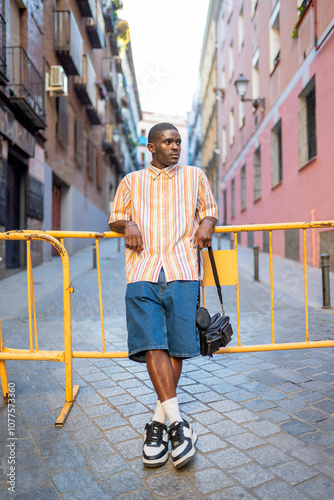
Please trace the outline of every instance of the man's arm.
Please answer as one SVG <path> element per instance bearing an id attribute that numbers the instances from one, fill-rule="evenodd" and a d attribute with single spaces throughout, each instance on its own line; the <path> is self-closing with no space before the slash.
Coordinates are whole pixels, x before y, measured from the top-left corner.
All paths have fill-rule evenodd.
<path id="1" fill-rule="evenodd" d="M 123 220 L 113 222 L 109 223 L 110 230 L 120 233 L 124 233 L 125 247 L 138 253 L 140 253 L 143 249 L 143 244 L 141 234 L 139 229 L 135 222 Z"/>
<path id="2" fill-rule="evenodd" d="M 212 237 L 215 225 L 216 225 L 217 219 L 208 215 L 207 217 L 203 218 L 195 234 L 194 243 L 194 247 L 198 246 L 201 250 L 206 247 L 210 247 L 211 245 Z"/>

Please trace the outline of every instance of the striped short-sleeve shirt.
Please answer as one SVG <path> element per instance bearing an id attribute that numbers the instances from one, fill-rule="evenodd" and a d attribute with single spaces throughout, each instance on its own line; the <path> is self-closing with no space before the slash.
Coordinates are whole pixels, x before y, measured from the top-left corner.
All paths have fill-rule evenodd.
<path id="1" fill-rule="evenodd" d="M 149 168 L 130 173 L 123 178 L 118 188 L 112 205 L 109 223 L 121 220 L 134 221 L 141 232 L 144 250 L 139 254 L 131 250 L 126 249 L 126 275 L 127 283 L 142 281 L 157 282 L 160 271 L 163 267 L 167 281 L 182 280 L 198 280 L 197 252 L 193 245 L 194 236 L 202 219 L 208 216 L 217 218 L 217 206 L 209 185 L 208 180 L 203 171 L 197 167 L 187 166 L 171 166 L 161 170 L 150 164 Z"/>

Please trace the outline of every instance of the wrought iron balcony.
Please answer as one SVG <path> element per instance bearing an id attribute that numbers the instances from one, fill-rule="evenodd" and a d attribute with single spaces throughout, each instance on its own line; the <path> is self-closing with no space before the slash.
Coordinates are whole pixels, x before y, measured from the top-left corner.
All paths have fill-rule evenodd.
<path id="1" fill-rule="evenodd" d="M 113 138 L 114 126 L 110 123 L 106 123 L 104 126 L 104 132 L 103 145 L 102 143 L 103 150 L 107 152 L 112 158 L 116 157 L 116 153 L 117 145 L 114 140 Z"/>
<path id="2" fill-rule="evenodd" d="M 113 2 L 111 1 L 105 1 L 104 4 L 103 9 L 103 13 L 105 25 L 106 32 L 110 35 L 115 34 L 116 30 L 115 19 L 116 14 L 114 13 Z"/>
<path id="3" fill-rule="evenodd" d="M 104 29 L 104 21 L 102 9 L 99 1 L 95 0 L 95 6 L 93 16 L 87 19 L 86 27 L 87 33 L 91 43 L 92 47 L 96 49 L 100 49 L 104 48 L 104 38 L 105 34 Z"/>
<path id="4" fill-rule="evenodd" d="M 8 47 L 9 65 L 9 77 L 10 83 L 8 84 L 10 105 L 13 109 L 17 110 L 22 117 L 35 129 L 46 129 L 45 98 L 45 83 L 43 78 L 34 65 L 22 47 Z"/>
<path id="5" fill-rule="evenodd" d="M 103 82 L 108 92 L 113 92 L 114 90 L 113 73 L 115 70 L 113 63 L 113 61 L 111 57 L 104 57 L 102 60 L 102 72 Z"/>
<path id="6" fill-rule="evenodd" d="M 93 17 L 94 13 L 95 5 L 95 0 L 77 0 L 77 3 L 82 17 Z"/>
<path id="7" fill-rule="evenodd" d="M 6 44 L 6 23 L 4 19 L 0 13 L 0 85 L 2 85 L 8 83 L 7 70 Z"/>
<path id="8" fill-rule="evenodd" d="M 64 69 L 67 75 L 75 75 L 82 76 L 82 63 L 83 41 L 77 24 L 71 11 L 58 10 L 54 12 L 54 49 L 60 62 Z"/>
<path id="9" fill-rule="evenodd" d="M 109 38 L 110 42 L 111 50 L 113 55 L 115 56 L 119 56 L 119 48 L 117 40 L 117 36 L 114 34 Z"/>
<path id="10" fill-rule="evenodd" d="M 73 85 L 76 92 L 82 104 L 96 106 L 96 74 L 94 70 L 93 66 L 88 55 L 84 54 L 82 57 L 82 77 L 76 76 L 74 78 Z"/>

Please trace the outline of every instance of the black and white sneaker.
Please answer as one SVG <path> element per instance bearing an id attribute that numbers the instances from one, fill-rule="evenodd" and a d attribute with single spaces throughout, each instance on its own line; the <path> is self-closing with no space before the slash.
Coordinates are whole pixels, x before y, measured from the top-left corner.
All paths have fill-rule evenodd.
<path id="1" fill-rule="evenodd" d="M 172 462 L 175 467 L 178 468 L 182 467 L 188 463 L 192 459 L 196 452 L 195 445 L 197 439 L 197 435 L 192 429 L 190 425 L 187 421 L 183 420 L 182 422 L 175 422 L 171 425 L 169 430 L 169 434 L 171 441 L 172 448 L 171 455 Z"/>
<path id="2" fill-rule="evenodd" d="M 143 457 L 143 462 L 145 466 L 153 468 L 162 466 L 167 462 L 168 458 L 168 432 L 167 427 L 165 424 L 155 421 L 151 421 L 146 424 L 144 434 Z"/>

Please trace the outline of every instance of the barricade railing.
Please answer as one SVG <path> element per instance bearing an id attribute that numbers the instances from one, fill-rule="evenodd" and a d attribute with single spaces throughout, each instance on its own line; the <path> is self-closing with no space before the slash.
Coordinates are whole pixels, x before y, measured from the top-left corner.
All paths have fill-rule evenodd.
<path id="1" fill-rule="evenodd" d="M 0 323 L 0 373 L 5 402 L 8 391 L 8 382 L 5 364 L 5 360 L 48 360 L 64 362 L 65 366 L 65 404 L 56 422 L 58 426 L 63 425 L 79 390 L 79 386 L 73 386 L 72 363 L 72 358 L 128 358 L 128 353 L 124 351 L 106 351 L 101 278 L 100 251 L 99 240 L 107 238 L 119 238 L 124 236 L 114 232 L 45 231 L 12 231 L 4 233 L 0 233 L 0 240 L 26 240 L 27 248 L 27 273 L 28 295 L 29 333 L 29 350 L 8 348 L 4 347 L 2 337 Z M 334 347 L 334 340 L 309 341 L 307 273 L 306 231 L 309 229 L 334 227 L 334 221 L 321 221 L 315 222 L 234 226 L 220 226 L 215 228 L 215 233 L 221 234 L 228 233 L 234 235 L 234 249 L 217 251 L 219 277 L 222 285 L 236 285 L 237 322 L 237 345 L 220 349 L 217 353 L 248 352 L 314 348 L 315 347 Z M 269 231 L 270 293 L 271 321 L 271 342 L 265 344 L 241 345 L 239 293 L 238 258 L 238 232 Z M 299 229 L 303 231 L 304 298 L 305 304 L 305 340 L 300 342 L 276 343 L 275 338 L 274 305 L 273 260 L 272 231 Z M 64 240 L 68 238 L 89 238 L 95 240 L 96 248 L 96 259 L 98 279 L 98 289 L 102 339 L 102 351 L 72 351 L 71 316 L 71 294 L 74 290 L 70 283 L 70 270 L 69 257 L 64 245 Z M 57 351 L 39 350 L 38 343 L 33 280 L 30 246 L 31 240 L 47 241 L 57 249 L 62 259 L 63 281 L 64 327 L 64 351 Z M 204 260 L 204 286 L 213 285 L 209 270 L 208 261 Z"/>
<path id="2" fill-rule="evenodd" d="M 71 312 L 71 293 L 73 293 L 73 288 L 70 283 L 70 267 L 68 254 L 65 248 L 56 238 L 41 231 L 10 231 L 5 233 L 0 233 L 0 240 L 21 240 L 26 241 L 27 253 L 27 285 L 28 307 L 29 329 L 29 349 L 20 349 L 4 347 L 1 326 L 0 327 L 0 371 L 3 395 L 5 404 L 8 400 L 9 388 L 5 360 L 27 360 L 54 361 L 63 362 L 65 366 L 65 404 L 56 422 L 56 425 L 62 425 L 66 419 L 79 390 L 79 385 L 73 386 L 72 351 Z M 31 240 L 39 240 L 50 243 L 55 247 L 62 259 L 63 285 L 63 305 L 64 327 L 64 349 L 51 351 L 49 350 L 40 350 L 38 345 L 37 328 L 35 301 L 31 255 Z"/>

